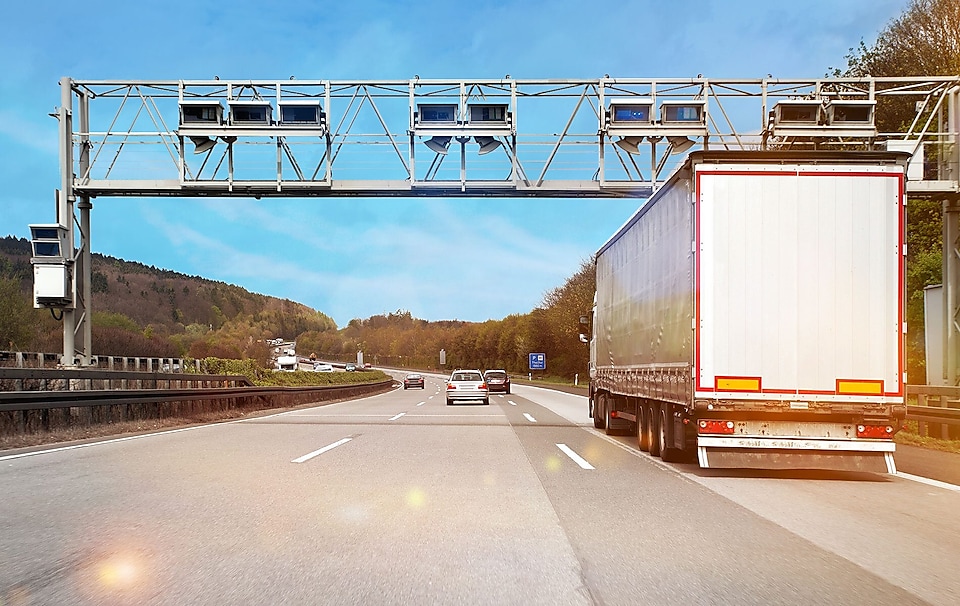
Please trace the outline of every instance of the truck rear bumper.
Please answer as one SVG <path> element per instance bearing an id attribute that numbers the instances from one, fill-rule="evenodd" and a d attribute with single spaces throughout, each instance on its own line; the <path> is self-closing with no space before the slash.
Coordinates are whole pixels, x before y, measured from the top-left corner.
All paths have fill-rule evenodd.
<path id="1" fill-rule="evenodd" d="M 896 444 L 892 441 L 886 440 L 858 440 L 860 441 L 805 438 L 729 436 L 698 436 L 697 441 L 698 447 L 713 447 L 759 449 L 814 450 L 838 451 L 877 452 L 894 452 Z"/>
<path id="2" fill-rule="evenodd" d="M 699 436 L 697 440 L 698 461 L 701 468 L 736 468 L 781 469 L 787 468 L 865 471 L 895 474 L 896 468 L 893 456 L 896 444 L 891 441 L 863 441 L 808 439 Z"/>

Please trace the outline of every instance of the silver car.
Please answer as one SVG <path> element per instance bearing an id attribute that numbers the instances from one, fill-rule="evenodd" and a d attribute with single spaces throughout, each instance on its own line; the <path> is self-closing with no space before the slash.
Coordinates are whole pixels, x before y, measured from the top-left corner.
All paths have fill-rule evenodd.
<path id="1" fill-rule="evenodd" d="M 488 387 L 480 371 L 478 370 L 462 370 L 458 369 L 452 373 L 447 383 L 446 390 L 446 401 L 447 405 L 451 405 L 454 401 L 473 400 L 482 400 L 484 405 L 489 405 Z"/>

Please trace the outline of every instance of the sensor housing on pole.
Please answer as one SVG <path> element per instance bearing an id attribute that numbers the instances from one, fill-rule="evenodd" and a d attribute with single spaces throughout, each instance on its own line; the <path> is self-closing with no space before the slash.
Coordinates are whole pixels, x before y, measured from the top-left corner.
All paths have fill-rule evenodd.
<path id="1" fill-rule="evenodd" d="M 73 259 L 70 251 L 67 227 L 59 224 L 30 224 L 32 253 L 31 262 L 34 269 L 34 308 L 52 308 L 69 309 L 74 307 L 72 272 Z"/>

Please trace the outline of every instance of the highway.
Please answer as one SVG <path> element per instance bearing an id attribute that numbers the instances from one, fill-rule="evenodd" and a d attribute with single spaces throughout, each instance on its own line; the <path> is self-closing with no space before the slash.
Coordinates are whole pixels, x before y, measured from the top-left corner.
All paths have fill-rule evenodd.
<path id="1" fill-rule="evenodd" d="M 490 404 L 445 406 L 442 380 L 428 375 L 425 390 L 397 390 L 373 397 L 228 422 L 62 448 L 0 454 L 0 604 L 604 604 L 956 604 L 960 595 L 960 490 L 952 485 L 879 474 L 702 470 L 690 464 L 667 465 L 636 449 L 630 438 L 608 437 L 593 429 L 583 397 L 514 384 L 512 395 L 492 395 Z"/>

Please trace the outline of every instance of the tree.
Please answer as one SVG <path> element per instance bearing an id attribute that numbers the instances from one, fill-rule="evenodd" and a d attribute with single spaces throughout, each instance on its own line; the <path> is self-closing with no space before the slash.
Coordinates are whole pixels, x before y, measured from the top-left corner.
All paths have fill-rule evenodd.
<path id="1" fill-rule="evenodd" d="M 960 75 L 960 3 L 955 0 L 912 0 L 903 14 L 892 21 L 878 36 L 874 45 L 868 47 L 862 40 L 857 48 L 851 48 L 846 58 L 847 70 L 832 69 L 833 76 L 860 77 L 868 76 L 881 77 L 951 75 Z M 881 132 L 899 131 L 909 127 L 917 112 L 914 100 L 885 95 L 877 101 L 877 125 Z"/>
<path id="2" fill-rule="evenodd" d="M 857 49 L 851 49 L 846 58 L 848 66 L 843 75 L 856 77 L 867 76 L 960 75 L 960 4 L 955 0 L 912 0 L 903 14 L 892 21 L 878 36 L 876 43 L 871 47 L 866 46 L 862 41 Z"/>
<path id="3" fill-rule="evenodd" d="M 36 317 L 29 298 L 22 293 L 20 286 L 20 280 L 9 278 L 0 278 L 0 348 L 14 351 L 31 349 L 37 328 Z"/>

